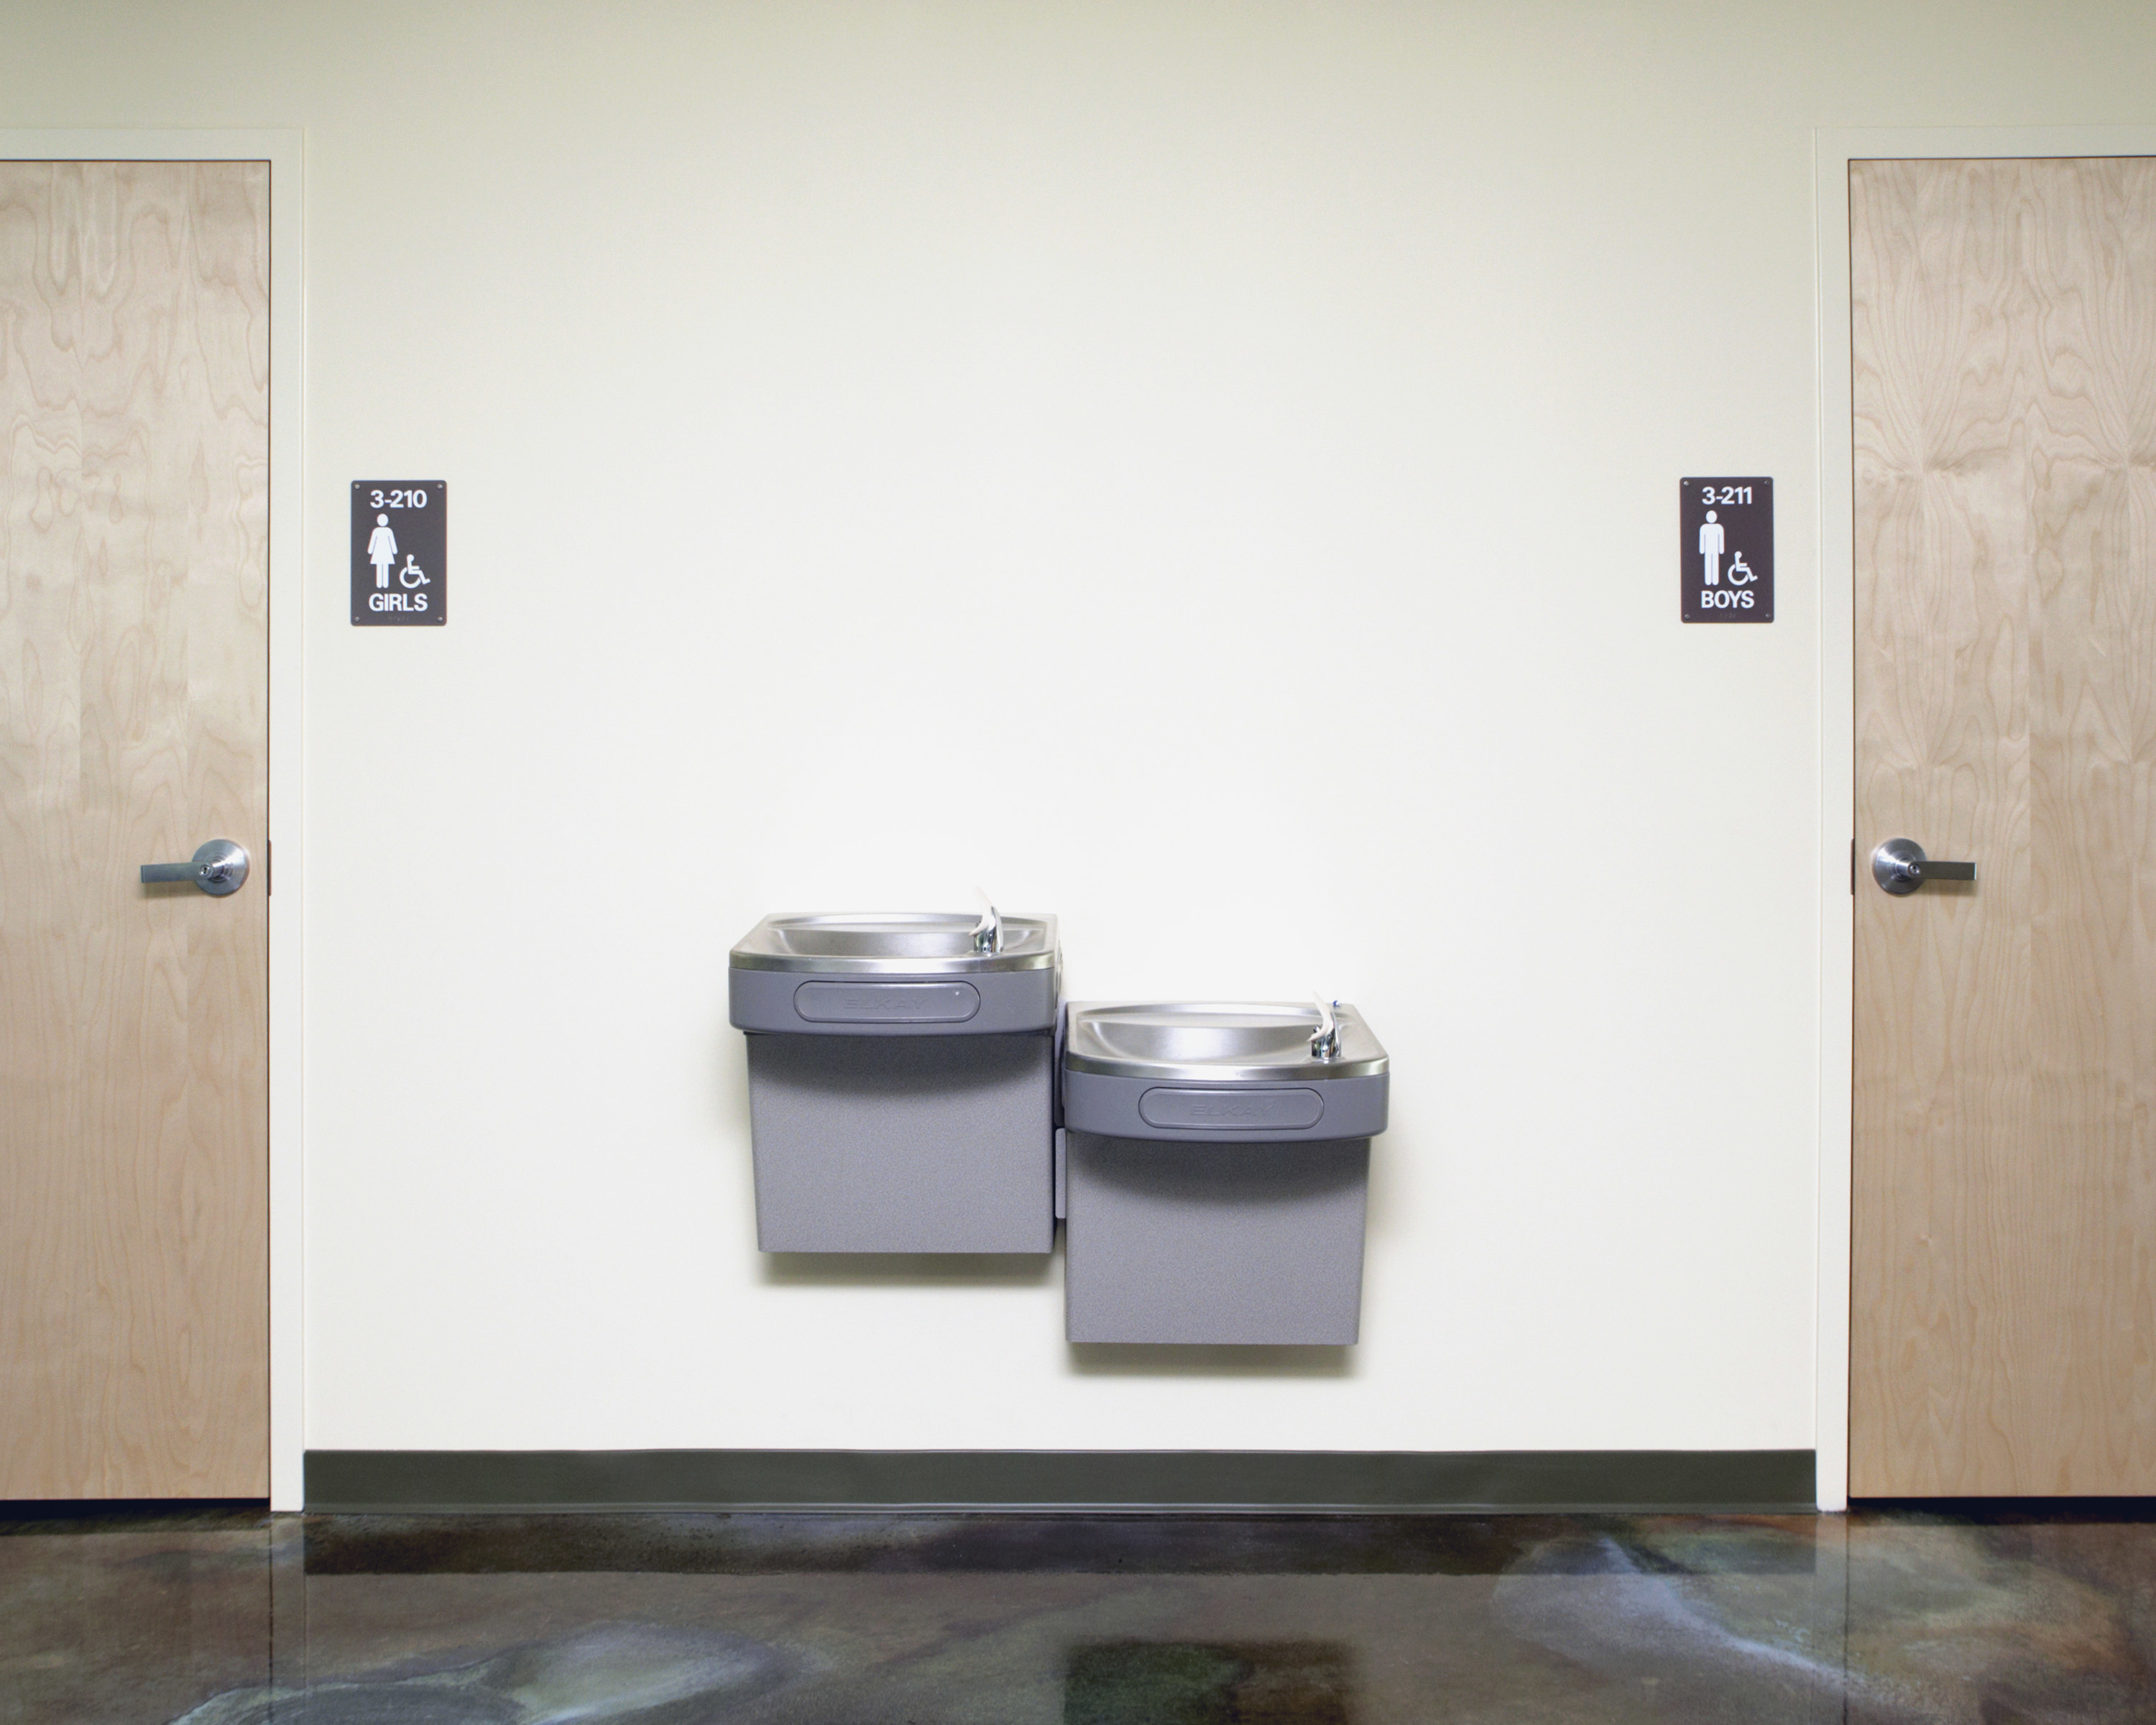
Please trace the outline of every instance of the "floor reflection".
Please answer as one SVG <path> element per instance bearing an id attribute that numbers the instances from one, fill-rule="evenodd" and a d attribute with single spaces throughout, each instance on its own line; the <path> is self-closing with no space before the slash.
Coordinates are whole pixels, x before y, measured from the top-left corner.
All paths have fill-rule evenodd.
<path id="1" fill-rule="evenodd" d="M 1062 1725 L 1352 1725 L 1351 1649 L 1341 1644 L 1322 1642 L 1217 1643 L 1117 1641 L 1079 1645 L 1067 1657 L 1063 1685 Z"/>
<path id="2" fill-rule="evenodd" d="M 679 1725 L 728 1719 L 785 1725 L 1073 1725 L 1425 1721 L 2156 1721 L 2156 1525 L 2127 1507 L 2041 1515 L 1864 1512 L 1846 1517 L 572 1517 L 274 1518 L 248 1513 L 19 1521 L 0 1527 L 0 1721 L 183 1720 L 190 1725 Z"/>
<path id="3" fill-rule="evenodd" d="M 596 1625 L 551 1639 L 515 1645 L 480 1659 L 442 1664 L 426 1661 L 285 1688 L 272 1686 L 226 1692 L 182 1715 L 182 1725 L 521 1725 L 537 1721 L 606 1722 L 710 1718 L 737 1712 L 742 1703 L 783 1686 L 795 1672 L 783 1650 L 722 1632 L 626 1624 Z"/>

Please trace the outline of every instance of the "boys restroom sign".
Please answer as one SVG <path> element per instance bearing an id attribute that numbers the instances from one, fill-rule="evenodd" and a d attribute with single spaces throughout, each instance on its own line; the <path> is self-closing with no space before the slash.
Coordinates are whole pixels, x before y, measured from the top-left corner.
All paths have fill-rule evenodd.
<path id="1" fill-rule="evenodd" d="M 446 623 L 446 486 L 441 481 L 355 481 L 352 489 L 351 542 L 351 611 L 354 625 L 426 626 Z"/>
<path id="2" fill-rule="evenodd" d="M 1773 481 L 1768 477 L 1685 479 L 1681 481 L 1681 617 L 1684 623 L 1767 623 L 1774 619 Z"/>

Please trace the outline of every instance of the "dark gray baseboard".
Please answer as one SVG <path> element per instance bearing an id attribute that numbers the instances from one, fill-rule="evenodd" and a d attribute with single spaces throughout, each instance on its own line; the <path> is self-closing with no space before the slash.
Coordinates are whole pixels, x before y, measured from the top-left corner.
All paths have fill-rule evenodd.
<path id="1" fill-rule="evenodd" d="M 569 1451 L 310 1450 L 305 1460 L 305 1496 L 309 1511 L 335 1512 L 535 1511 L 896 1511 L 1084 1512 L 1805 1512 L 1815 1506 L 1815 1452 L 1808 1450 L 1455 1452 L 1180 1451 L 975 1451 L 676 1450 Z"/>

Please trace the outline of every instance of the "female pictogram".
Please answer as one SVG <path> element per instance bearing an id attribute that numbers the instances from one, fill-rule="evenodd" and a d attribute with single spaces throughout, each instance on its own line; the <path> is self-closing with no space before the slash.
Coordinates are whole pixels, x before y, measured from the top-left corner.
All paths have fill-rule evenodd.
<path id="1" fill-rule="evenodd" d="M 388 516 L 384 513 L 377 515 L 377 525 L 368 542 L 367 557 L 375 568 L 377 588 L 387 588 L 389 585 L 389 571 L 398 552 L 397 539 L 389 526 Z"/>

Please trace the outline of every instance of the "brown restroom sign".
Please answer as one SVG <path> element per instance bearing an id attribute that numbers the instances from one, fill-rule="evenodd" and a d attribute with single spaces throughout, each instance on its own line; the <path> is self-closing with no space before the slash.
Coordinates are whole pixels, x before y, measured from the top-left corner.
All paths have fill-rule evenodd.
<path id="1" fill-rule="evenodd" d="M 354 481 L 352 488 L 351 567 L 351 621 L 360 626 L 432 626 L 446 623 L 446 485 L 441 481 Z"/>
<path id="2" fill-rule="evenodd" d="M 1773 481 L 1768 478 L 1701 478 L 1681 480 L 1681 617 L 1685 623 L 1764 623 L 1774 620 Z"/>

